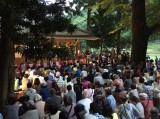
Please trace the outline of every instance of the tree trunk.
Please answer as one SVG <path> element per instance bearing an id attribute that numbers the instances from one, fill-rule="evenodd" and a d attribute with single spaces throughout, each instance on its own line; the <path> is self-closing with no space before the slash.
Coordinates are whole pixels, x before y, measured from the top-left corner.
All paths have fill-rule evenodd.
<path id="1" fill-rule="evenodd" d="M 132 45 L 131 58 L 133 63 L 134 61 L 136 65 L 138 65 L 142 62 L 145 62 L 146 55 L 148 42 L 149 35 L 147 31 L 146 21 L 145 10 L 145 0 L 133 0 L 132 3 L 132 34 L 133 32 L 132 39 Z"/>
<path id="2" fill-rule="evenodd" d="M 4 12 L 6 13 L 1 16 L 1 31 L 0 48 L 0 77 L 1 75 L 0 82 L 0 112 L 3 112 L 4 107 L 7 103 L 8 96 L 9 96 L 13 95 L 14 77 L 15 72 L 14 65 L 14 57 L 15 59 L 14 52 L 14 46 L 11 38 L 12 38 L 14 30 L 11 16 L 12 17 L 10 12 Z"/>
<path id="3" fill-rule="evenodd" d="M 10 41 L 10 34 L 9 36 L 7 29 L 9 29 L 5 27 L 7 27 L 7 17 L 2 17 L 1 20 L 1 32 L 0 47 L 0 73 L 1 78 L 0 79 L 0 98 L 1 96 L 0 101 L 0 112 L 2 112 L 7 100 L 8 92 L 8 72 L 9 56 L 9 51 L 10 47 L 9 49 Z"/>
<path id="4" fill-rule="evenodd" d="M 13 96 L 14 92 L 14 88 L 15 78 L 15 64 L 14 66 L 15 62 L 15 58 L 14 45 L 13 41 L 11 39 L 10 44 L 9 60 L 10 59 L 8 67 L 8 77 L 9 75 L 8 80 L 9 78 L 8 86 L 9 84 L 8 89 L 8 96 Z"/>

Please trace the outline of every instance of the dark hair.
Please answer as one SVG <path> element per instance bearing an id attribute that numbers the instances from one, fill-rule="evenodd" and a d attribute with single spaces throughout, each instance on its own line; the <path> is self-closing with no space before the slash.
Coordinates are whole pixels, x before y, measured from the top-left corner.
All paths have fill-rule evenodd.
<path id="1" fill-rule="evenodd" d="M 67 106 L 72 105 L 72 100 L 71 96 L 65 95 L 64 98 L 64 105 Z"/>
<path id="2" fill-rule="evenodd" d="M 105 89 L 106 96 L 107 95 L 111 95 L 112 93 L 113 92 L 109 89 Z"/>
<path id="3" fill-rule="evenodd" d="M 27 88 L 31 88 L 32 87 L 32 83 L 30 82 L 28 83 L 27 84 Z"/>
<path id="4" fill-rule="evenodd" d="M 130 79 L 130 74 L 127 73 L 126 75 L 126 79 Z"/>
<path id="5" fill-rule="evenodd" d="M 142 77 L 140 77 L 139 80 L 140 83 L 144 83 L 144 78 Z"/>
<path id="6" fill-rule="evenodd" d="M 34 110 L 35 108 L 30 102 L 26 101 L 27 102 L 24 102 L 23 106 L 24 112 L 26 112 L 30 110 Z"/>
<path id="7" fill-rule="evenodd" d="M 52 115 L 56 114 L 58 111 L 58 105 L 55 103 L 53 103 L 49 105 L 48 110 L 51 114 Z"/>
<path id="8" fill-rule="evenodd" d="M 131 89 L 136 89 L 136 85 L 132 84 L 131 85 Z"/>
<path id="9" fill-rule="evenodd" d="M 82 79 L 87 81 L 88 79 L 88 77 L 85 77 Z"/>
<path id="10" fill-rule="evenodd" d="M 113 118 L 112 114 L 114 113 L 113 110 L 110 105 L 106 105 L 104 106 L 105 108 L 105 113 L 103 114 L 105 117 L 109 117 L 109 118 L 113 119 Z"/>
<path id="11" fill-rule="evenodd" d="M 122 101 L 122 103 L 126 103 L 128 99 L 128 97 L 124 95 L 124 96 L 121 97 Z"/>
<path id="12" fill-rule="evenodd" d="M 39 85 L 40 83 L 40 82 L 39 78 L 35 78 L 34 83 L 34 85 Z"/>
<path id="13" fill-rule="evenodd" d="M 17 101 L 15 96 L 12 96 L 8 98 L 8 104 L 10 105 L 14 105 L 16 102 Z"/>
<path id="14" fill-rule="evenodd" d="M 133 96 L 133 98 L 132 96 L 130 100 L 136 103 L 140 102 L 139 98 L 135 96 Z"/>
<path id="15" fill-rule="evenodd" d="M 59 119 L 68 119 L 69 117 L 68 112 L 66 110 L 62 110 L 59 114 Z"/>
<path id="16" fill-rule="evenodd" d="M 68 91 L 72 90 L 72 86 L 70 85 L 68 85 L 67 88 Z"/>
<path id="17" fill-rule="evenodd" d="M 23 74 L 25 75 L 22 77 L 27 78 L 30 76 L 28 74 Z"/>
<path id="18" fill-rule="evenodd" d="M 67 82 L 70 82 L 71 81 L 71 77 L 67 77 Z"/>
<path id="19" fill-rule="evenodd" d="M 96 107 L 98 106 L 94 104 L 96 103 L 91 103 L 90 106 L 90 112 L 93 114 L 100 112 L 98 111 L 100 110 Z"/>
<path id="20" fill-rule="evenodd" d="M 53 87 L 52 89 L 51 87 L 50 92 L 51 95 L 56 94 L 56 91 Z"/>
<path id="21" fill-rule="evenodd" d="M 49 80 L 49 77 L 44 77 L 44 80 L 47 81 Z"/>
<path id="22" fill-rule="evenodd" d="M 104 72 L 102 75 L 102 78 L 105 79 L 109 79 L 109 73 L 108 72 Z"/>

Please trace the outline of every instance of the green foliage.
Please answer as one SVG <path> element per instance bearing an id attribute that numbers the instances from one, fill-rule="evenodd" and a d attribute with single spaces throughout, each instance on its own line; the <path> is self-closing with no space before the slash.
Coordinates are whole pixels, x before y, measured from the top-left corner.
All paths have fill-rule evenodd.
<path id="1" fill-rule="evenodd" d="M 154 24 L 159 23 L 160 19 L 160 6 L 159 8 L 160 4 L 160 1 L 158 0 L 146 0 L 146 13 L 147 25 L 149 26 L 156 25 Z"/>
<path id="2" fill-rule="evenodd" d="M 94 47 L 96 46 L 97 48 L 101 47 L 101 44 L 103 44 L 104 48 L 107 47 L 111 47 L 113 46 L 113 42 L 111 41 L 114 41 L 115 37 L 114 38 L 115 34 L 111 34 L 111 35 L 109 34 L 110 30 L 110 29 L 114 29 L 115 25 L 115 22 L 114 15 L 112 14 L 104 16 L 103 15 L 105 11 L 106 10 L 100 9 L 97 10 L 97 11 L 92 14 L 90 22 L 91 22 L 91 27 L 90 27 L 93 33 L 98 37 L 100 37 L 100 40 L 94 41 L 95 42 L 94 44 L 91 40 L 90 45 L 90 46 Z"/>
<path id="3" fill-rule="evenodd" d="M 7 22 L 5 26 L 2 26 L 2 33 L 4 28 L 6 32 L 7 30 L 9 35 L 10 34 L 12 33 L 12 40 L 14 40 L 14 43 L 18 44 L 25 45 L 25 46 L 24 50 L 22 47 L 17 47 L 16 51 L 19 52 L 25 56 L 30 60 L 34 60 L 32 59 L 38 60 L 44 58 L 50 59 L 55 56 L 55 52 L 53 52 L 53 48 L 54 42 L 48 40 L 48 36 L 50 37 L 51 35 L 57 31 L 61 32 L 65 30 L 71 33 L 75 30 L 76 26 L 72 24 L 71 23 L 71 19 L 67 18 L 64 13 L 65 12 L 70 12 L 70 8 L 65 6 L 65 0 L 64 1 L 58 0 L 54 3 L 49 5 L 43 0 L 15 0 L 14 2 L 10 0 L 4 0 L 0 1 L 0 10 L 4 11 L 5 12 L 0 12 L 0 16 L 2 19 L 7 17 L 8 23 Z M 65 53 L 65 50 L 62 52 Z"/>

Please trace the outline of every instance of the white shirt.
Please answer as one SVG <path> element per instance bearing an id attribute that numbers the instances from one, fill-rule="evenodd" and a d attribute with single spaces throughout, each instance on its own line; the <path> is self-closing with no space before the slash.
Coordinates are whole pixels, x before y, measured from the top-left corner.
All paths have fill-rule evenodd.
<path id="1" fill-rule="evenodd" d="M 84 91 L 87 91 L 88 97 L 91 101 L 92 103 L 93 101 L 94 89 L 90 89 L 92 88 L 88 89 L 84 89 Z"/>
<path id="2" fill-rule="evenodd" d="M 28 88 L 25 93 L 26 96 L 27 94 L 32 102 L 33 100 L 33 99 L 36 93 L 36 90 L 32 88 Z"/>
<path id="3" fill-rule="evenodd" d="M 83 70 L 81 73 L 81 76 L 82 78 L 87 77 L 88 73 L 87 75 L 87 71 Z"/>
<path id="4" fill-rule="evenodd" d="M 46 83 L 46 80 L 45 82 L 44 77 L 40 76 L 36 77 L 39 78 L 41 84 L 44 83 Z"/>
<path id="5" fill-rule="evenodd" d="M 65 83 L 65 81 L 63 81 L 63 77 L 61 75 L 59 78 L 55 78 L 55 81 L 57 81 L 57 85 L 61 88 L 61 91 L 64 91 Z"/>
<path id="6" fill-rule="evenodd" d="M 99 74 L 98 76 L 94 77 L 94 83 L 96 81 L 100 83 L 102 86 L 104 83 L 104 81 L 101 75 Z"/>
<path id="7" fill-rule="evenodd" d="M 82 100 L 78 101 L 78 104 L 83 104 L 85 107 L 85 109 L 89 115 L 90 106 L 91 100 L 88 98 L 83 98 L 85 99 L 80 99 Z"/>

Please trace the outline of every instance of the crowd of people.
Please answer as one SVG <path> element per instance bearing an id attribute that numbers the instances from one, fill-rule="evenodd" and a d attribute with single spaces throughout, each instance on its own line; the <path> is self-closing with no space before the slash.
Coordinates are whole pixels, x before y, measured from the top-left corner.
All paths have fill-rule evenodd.
<path id="1" fill-rule="evenodd" d="M 136 66 L 130 63 L 128 56 L 124 57 L 117 56 L 120 58 L 109 63 L 108 62 L 104 64 L 105 59 L 97 61 L 93 61 L 86 64 L 82 62 L 78 62 L 75 64 L 67 64 L 43 68 L 44 67 L 27 67 L 24 69 L 19 69 L 16 67 L 16 72 L 15 85 L 14 89 L 15 91 L 15 95 L 8 98 L 8 105 L 4 107 L 4 111 L 1 112 L 0 119 L 67 119 L 160 119 L 160 81 L 159 68 L 155 64 L 153 60 L 146 60 L 146 66 L 142 65 Z"/>

